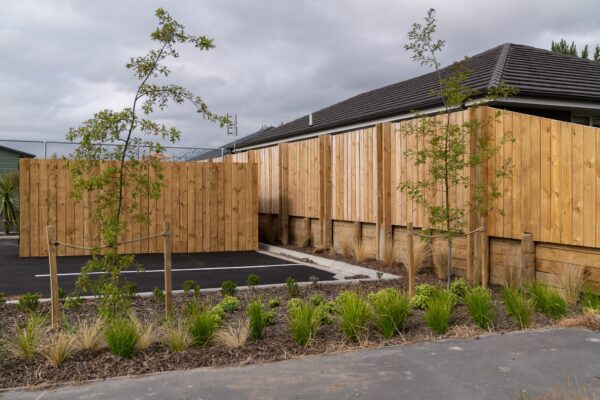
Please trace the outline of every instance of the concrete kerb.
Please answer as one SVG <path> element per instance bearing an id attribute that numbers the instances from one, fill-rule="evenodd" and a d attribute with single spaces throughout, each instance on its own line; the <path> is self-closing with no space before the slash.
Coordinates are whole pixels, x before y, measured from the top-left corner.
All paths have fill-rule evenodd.
<path id="1" fill-rule="evenodd" d="M 378 280 L 377 273 L 379 271 L 341 261 L 318 256 L 267 244 L 259 243 L 259 252 L 274 255 L 280 258 L 286 259 L 290 261 L 325 270 L 326 271 L 335 273 L 335 278 L 340 282 L 356 281 L 345 279 L 345 277 L 353 275 L 365 275 L 369 277 L 361 280 Z M 388 273 L 383 273 L 381 280 L 402 279 L 402 277 Z"/>

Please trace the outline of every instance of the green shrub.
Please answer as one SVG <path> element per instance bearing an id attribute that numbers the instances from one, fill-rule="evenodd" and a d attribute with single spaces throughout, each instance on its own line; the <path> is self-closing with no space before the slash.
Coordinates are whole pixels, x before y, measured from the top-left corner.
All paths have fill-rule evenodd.
<path id="1" fill-rule="evenodd" d="M 126 294 L 131 297 L 135 297 L 138 291 L 138 284 L 135 282 L 126 281 L 123 285 L 123 289 Z"/>
<path id="2" fill-rule="evenodd" d="M 567 311 L 567 305 L 565 300 L 556 289 L 548 287 L 537 282 L 534 282 L 529 285 L 529 292 L 531 296 L 531 299 L 536 309 L 551 318 L 555 320 L 559 319 L 565 316 Z"/>
<path id="3" fill-rule="evenodd" d="M 220 325 L 221 321 L 221 317 L 214 311 L 210 309 L 204 309 L 192 316 L 190 323 L 190 334 L 192 338 L 193 345 L 198 346 L 205 346 L 211 343 L 214 334 Z"/>
<path id="4" fill-rule="evenodd" d="M 160 304 L 164 304 L 165 300 L 165 292 L 161 289 L 158 287 L 154 287 L 152 291 L 153 296 L 156 302 Z"/>
<path id="5" fill-rule="evenodd" d="M 286 281 L 286 289 L 290 298 L 292 298 L 299 297 L 300 293 L 300 289 L 299 286 L 294 278 L 290 277 L 288 277 Z"/>
<path id="6" fill-rule="evenodd" d="M 115 318 L 107 325 L 105 332 L 105 340 L 112 353 L 117 356 L 124 358 L 130 358 L 134 353 L 136 344 L 139 338 L 139 334 L 136 326 L 129 318 Z"/>
<path id="7" fill-rule="evenodd" d="M 349 340 L 354 341 L 358 341 L 367 331 L 372 315 L 369 303 L 364 297 L 353 291 L 343 291 L 338 295 L 337 302 L 338 321 L 339 327 Z"/>
<path id="8" fill-rule="evenodd" d="M 457 299 L 463 299 L 469 291 L 469 287 L 466 281 L 462 278 L 458 278 L 451 282 L 450 287 L 450 292 L 454 294 L 455 295 Z"/>
<path id="9" fill-rule="evenodd" d="M 6 299 L 5 294 L 4 292 L 0 291 L 0 306 L 2 306 L 6 303 Z"/>
<path id="10" fill-rule="evenodd" d="M 426 308 L 429 299 L 433 293 L 437 290 L 435 286 L 428 284 L 420 284 L 415 287 L 414 294 L 409 300 L 409 303 L 412 309 L 420 309 L 422 310 Z"/>
<path id="11" fill-rule="evenodd" d="M 182 288 L 185 294 L 187 295 L 193 292 L 194 297 L 198 298 L 200 294 L 200 286 L 196 281 L 189 279 L 184 281 Z"/>
<path id="12" fill-rule="evenodd" d="M 17 308 L 23 312 L 35 312 L 39 305 L 39 301 L 40 297 L 39 293 L 28 292 L 19 297 Z"/>
<path id="13" fill-rule="evenodd" d="M 269 307 L 272 308 L 279 307 L 281 304 L 281 299 L 278 297 L 273 297 L 275 298 L 271 298 L 268 303 Z"/>
<path id="14" fill-rule="evenodd" d="M 475 323 L 483 330 L 488 330 L 493 325 L 494 315 L 494 307 L 492 297 L 490 293 L 486 288 L 480 287 L 475 287 L 468 291 L 464 298 L 465 303 Z"/>
<path id="15" fill-rule="evenodd" d="M 246 309 L 246 314 L 249 318 L 250 334 L 251 337 L 256 340 L 260 339 L 262 337 L 265 326 L 269 325 L 269 320 L 274 318 L 274 314 L 266 311 L 261 300 L 257 299 L 249 304 Z"/>
<path id="16" fill-rule="evenodd" d="M 319 293 L 317 293 L 310 296 L 309 300 L 315 307 L 320 305 L 323 304 L 324 304 L 324 300 L 323 296 Z"/>
<path id="17" fill-rule="evenodd" d="M 67 293 L 65 289 L 60 287 L 58 289 L 58 297 L 60 301 L 64 301 L 67 296 Z"/>
<path id="18" fill-rule="evenodd" d="M 582 293 L 582 306 L 585 312 L 600 312 L 600 296 L 596 295 L 593 291 L 592 287 L 588 285 L 584 289 Z"/>
<path id="19" fill-rule="evenodd" d="M 199 313 L 200 309 L 198 303 L 195 299 L 189 299 L 184 303 L 182 311 L 185 316 L 191 317 Z"/>
<path id="20" fill-rule="evenodd" d="M 407 318 L 410 314 L 410 307 L 408 297 L 397 290 L 392 288 L 386 288 L 374 293 L 369 294 L 369 299 L 373 305 L 375 322 L 380 333 L 387 339 L 391 338 L 401 331 Z"/>
<path id="21" fill-rule="evenodd" d="M 502 295 L 502 301 L 505 306 L 508 313 L 515 321 L 521 329 L 528 327 L 531 322 L 531 318 L 534 307 L 532 300 L 527 298 L 520 290 L 512 288 L 503 288 Z"/>
<path id="22" fill-rule="evenodd" d="M 221 303 L 218 303 L 210 308 L 211 312 L 219 316 L 220 319 L 224 319 L 226 315 L 226 312 Z"/>
<path id="23" fill-rule="evenodd" d="M 221 294 L 224 296 L 235 296 L 236 291 L 237 287 L 236 283 L 231 280 L 227 280 L 221 283 Z"/>
<path id="24" fill-rule="evenodd" d="M 310 302 L 300 303 L 299 307 L 292 307 L 289 311 L 289 325 L 292 336 L 297 343 L 304 347 L 307 347 L 316 335 L 321 324 L 321 317 L 316 312 L 316 307 Z"/>
<path id="25" fill-rule="evenodd" d="M 449 325 L 449 321 L 451 317 L 453 308 L 456 303 L 456 298 L 454 294 L 447 290 L 443 289 L 441 290 L 435 290 L 428 299 L 426 307 L 425 318 L 427 324 L 433 332 L 440 334 L 447 332 Z"/>
<path id="26" fill-rule="evenodd" d="M 48 331 L 47 322 L 46 318 L 40 315 L 32 313 L 28 316 L 24 326 L 17 324 L 16 334 L 9 339 L 8 346 L 8 350 L 17 357 L 25 360 L 33 358 L 41 349 L 42 343 Z"/>
<path id="27" fill-rule="evenodd" d="M 72 294 L 67 296 L 65 300 L 63 305 L 65 309 L 77 309 L 82 305 L 83 301 L 83 300 L 79 295 L 75 294 Z"/>
<path id="28" fill-rule="evenodd" d="M 240 301 L 235 297 L 231 296 L 225 296 L 221 302 L 220 303 L 223 309 L 226 313 L 232 313 L 237 310 L 238 310 L 240 305 Z"/>
<path id="29" fill-rule="evenodd" d="M 249 274 L 247 278 L 247 286 L 251 288 L 252 288 L 260 283 L 260 278 L 258 275 L 254 274 Z"/>
<path id="30" fill-rule="evenodd" d="M 298 298 L 290 298 L 292 299 L 288 300 L 287 304 L 288 314 L 291 310 L 291 309 L 300 307 L 302 303 L 302 301 Z"/>

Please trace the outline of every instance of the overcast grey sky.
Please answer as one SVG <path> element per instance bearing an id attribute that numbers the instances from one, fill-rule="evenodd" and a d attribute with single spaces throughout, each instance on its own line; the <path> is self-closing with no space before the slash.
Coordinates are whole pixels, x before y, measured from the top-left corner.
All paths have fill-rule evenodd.
<path id="1" fill-rule="evenodd" d="M 421 20 L 430 6 L 438 9 L 439 35 L 448 41 L 443 56 L 445 64 L 506 42 L 512 42 L 547 48 L 552 40 L 563 38 L 592 46 L 600 42 L 600 2 L 596 0 L 551 1 L 503 0 L 499 1 L 463 0 L 450 1 L 336 0 L 217 0 L 201 1 L 108 0 L 94 1 L 72 0 L 0 0 L 0 139 L 63 140 L 69 127 L 74 127 L 100 109 L 109 108 L 119 109 L 130 105 L 137 82 L 124 66 L 130 56 L 143 55 L 152 45 L 148 35 L 156 26 L 154 10 L 162 6 L 192 34 L 204 34 L 215 39 L 216 48 L 209 52 L 183 51 L 179 60 L 172 64 L 172 82 L 181 84 L 204 98 L 214 112 L 238 114 L 240 136 L 251 133 L 264 125 L 276 125 L 359 93 L 409 78 L 424 72 L 403 49 L 411 23 Z M 176 105 L 156 117 L 162 122 L 176 126 L 183 131 L 182 145 L 212 147 L 228 141 L 224 130 L 201 120 L 190 107 Z"/>

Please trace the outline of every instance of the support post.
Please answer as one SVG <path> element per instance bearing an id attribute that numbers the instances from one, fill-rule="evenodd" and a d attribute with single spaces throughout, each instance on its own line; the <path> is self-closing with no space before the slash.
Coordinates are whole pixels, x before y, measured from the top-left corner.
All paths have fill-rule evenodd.
<path id="1" fill-rule="evenodd" d="M 46 229 L 48 250 L 50 281 L 51 303 L 51 323 L 53 328 L 58 328 L 60 319 L 59 314 L 58 278 L 57 271 L 57 250 L 55 242 L 56 238 L 55 226 L 47 226 Z"/>
<path id="2" fill-rule="evenodd" d="M 362 223 L 358 221 L 357 221 L 353 223 L 353 242 L 358 243 L 360 243 L 362 240 Z"/>
<path id="3" fill-rule="evenodd" d="M 320 180 L 320 192 L 319 217 L 321 245 L 331 249 L 332 245 L 332 223 L 331 219 L 332 199 L 331 190 L 332 186 L 331 177 L 331 135 L 321 135 L 319 138 Z"/>
<path id="4" fill-rule="evenodd" d="M 377 192 L 376 227 L 377 259 L 382 260 L 385 258 L 386 246 L 390 246 L 392 242 L 391 207 L 391 123 L 382 123 L 376 125 L 376 148 L 377 156 L 376 163 L 377 167 L 376 171 Z"/>
<path id="5" fill-rule="evenodd" d="M 289 242 L 289 220 L 288 197 L 288 143 L 280 143 L 279 146 L 279 213 L 280 239 L 282 244 L 287 245 Z"/>
<path id="6" fill-rule="evenodd" d="M 414 240 L 413 223 L 408 221 L 407 229 L 408 251 L 408 257 L 409 265 L 407 266 L 408 278 L 408 293 L 409 297 L 412 297 L 414 291 L 415 281 L 415 270 L 414 247 Z"/>
<path id="7" fill-rule="evenodd" d="M 473 233 L 473 267 L 471 271 L 471 275 L 469 277 L 468 282 L 471 283 L 475 282 L 477 279 L 478 273 L 481 267 L 481 231 L 478 230 Z"/>
<path id="8" fill-rule="evenodd" d="M 482 220 L 481 245 L 481 282 L 483 287 L 487 288 L 489 281 L 490 270 L 489 261 L 489 238 L 487 230 L 487 226 L 485 216 Z"/>
<path id="9" fill-rule="evenodd" d="M 531 233 L 523 233 L 522 236 L 520 252 L 520 266 L 524 283 L 528 283 L 535 282 L 535 246 L 532 235 Z"/>
<path id="10" fill-rule="evenodd" d="M 167 221 L 164 224 L 164 237 L 163 235 L 164 243 L 164 270 L 165 304 L 165 311 L 167 318 L 171 312 L 172 306 L 172 256 L 171 258 L 172 250 L 172 241 L 170 229 L 170 225 Z"/>

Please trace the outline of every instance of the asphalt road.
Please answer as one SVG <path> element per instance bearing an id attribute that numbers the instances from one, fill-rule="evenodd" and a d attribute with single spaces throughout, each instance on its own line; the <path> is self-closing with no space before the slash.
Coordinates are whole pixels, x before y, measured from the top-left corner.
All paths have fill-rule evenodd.
<path id="1" fill-rule="evenodd" d="M 484 337 L 480 339 L 454 340 L 384 348 L 241 367 L 207 368 L 150 375 L 136 378 L 120 378 L 80 385 L 63 386 L 57 389 L 31 392 L 21 391 L 3 393 L 5 399 L 42 399 L 46 400 L 89 399 L 179 399 L 228 400 L 243 399 L 279 400 L 290 399 L 367 399 L 371 400 L 386 399 L 434 399 L 487 400 L 512 399 L 523 389 L 532 398 L 537 394 L 552 390 L 559 386 L 566 387 L 569 380 L 596 391 L 600 391 L 600 333 L 573 329 L 522 332 Z"/>
<path id="2" fill-rule="evenodd" d="M 173 289 L 181 289 L 184 281 L 190 279 L 197 281 L 202 288 L 218 288 L 224 280 L 230 279 L 240 286 L 246 284 L 246 279 L 249 274 L 259 275 L 261 284 L 271 284 L 284 283 L 289 275 L 299 282 L 308 282 L 311 276 L 316 276 L 322 281 L 334 280 L 334 274 L 320 269 L 299 264 L 258 252 L 232 252 L 172 254 L 173 274 Z M 41 292 L 45 298 L 49 296 L 48 258 L 19 258 L 17 241 L 11 240 L 0 240 L 0 290 L 7 296 L 16 296 L 30 291 Z M 156 286 L 163 287 L 163 254 L 144 254 L 136 256 L 136 260 L 144 266 L 144 272 L 139 273 L 132 271 L 123 275 L 126 280 L 136 282 L 139 292 L 149 292 Z M 73 256 L 71 257 L 58 257 L 59 286 L 70 292 L 74 289 L 74 285 L 81 267 L 89 257 Z"/>

